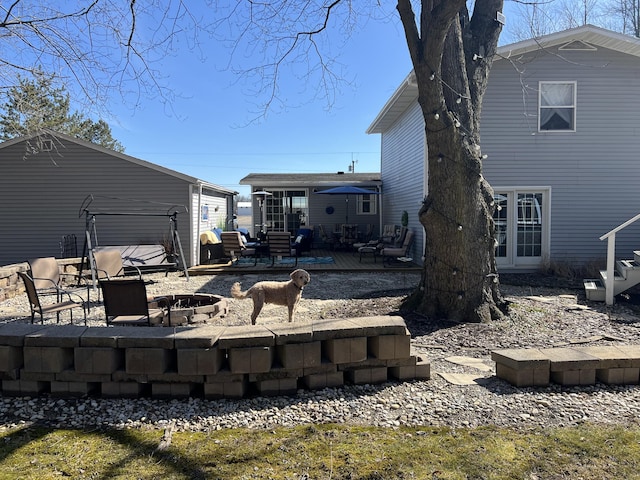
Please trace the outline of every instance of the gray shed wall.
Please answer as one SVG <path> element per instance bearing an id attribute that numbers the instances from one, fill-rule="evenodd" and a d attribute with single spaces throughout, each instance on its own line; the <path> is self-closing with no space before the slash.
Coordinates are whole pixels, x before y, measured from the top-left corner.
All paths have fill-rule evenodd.
<path id="1" fill-rule="evenodd" d="M 0 230 L 0 265 L 21 262 L 34 257 L 59 256 L 61 235 L 74 234 L 78 237 L 79 256 L 84 245 L 85 217 L 80 210 L 87 195 L 93 194 L 95 199 L 89 210 L 106 210 L 117 212 L 167 212 L 168 206 L 157 203 L 189 206 L 191 202 L 188 182 L 149 168 L 62 139 L 62 144 L 57 146 L 58 152 L 44 152 L 24 158 L 25 149 L 23 142 L 0 149 L 0 196 L 4 210 L 3 221 Z M 113 216 L 99 215 L 96 222 L 99 245 L 149 243 L 159 243 L 169 232 L 169 218 L 161 216 Z M 189 213 L 180 213 L 178 217 L 179 232 L 187 259 L 192 258 L 188 252 L 191 239 Z"/>

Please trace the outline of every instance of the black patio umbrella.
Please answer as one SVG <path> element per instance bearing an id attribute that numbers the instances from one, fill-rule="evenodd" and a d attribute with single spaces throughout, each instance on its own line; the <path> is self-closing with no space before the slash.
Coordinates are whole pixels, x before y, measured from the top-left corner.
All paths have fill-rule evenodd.
<path id="1" fill-rule="evenodd" d="M 315 192 L 316 194 L 335 195 L 344 195 L 346 203 L 346 214 L 345 223 L 349 224 L 348 223 L 348 211 L 349 203 L 348 205 L 350 195 L 362 195 L 366 194 L 371 195 L 378 195 L 381 193 L 376 191 L 363 188 L 355 186 L 339 186 L 324 190 Z"/>

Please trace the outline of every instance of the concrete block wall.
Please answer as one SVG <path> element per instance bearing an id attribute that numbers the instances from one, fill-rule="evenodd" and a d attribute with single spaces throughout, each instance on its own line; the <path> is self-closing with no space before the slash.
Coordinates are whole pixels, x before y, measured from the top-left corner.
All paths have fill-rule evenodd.
<path id="1" fill-rule="evenodd" d="M 133 398 L 143 396 L 163 398 L 198 396 L 208 398 L 239 398 L 251 395 L 294 395 L 299 388 L 316 389 L 352 384 L 381 383 L 390 380 L 430 379 L 430 364 L 411 354 L 410 335 L 402 318 L 394 316 L 378 316 L 321 321 L 308 324 L 290 323 L 240 326 L 158 327 L 87 327 L 76 325 L 56 325 L 8 324 L 0 325 L 0 377 L 2 393 L 8 395 L 33 395 L 48 394 L 62 396 L 96 395 Z"/>
<path id="2" fill-rule="evenodd" d="M 517 387 L 546 386 L 552 382 L 557 384 L 570 386 L 581 385 L 592 385 L 598 382 L 609 384 L 640 384 L 640 345 L 617 346 L 602 346 L 568 347 L 541 349 L 508 349 L 492 351 L 491 355 L 496 364 L 496 375 Z"/>

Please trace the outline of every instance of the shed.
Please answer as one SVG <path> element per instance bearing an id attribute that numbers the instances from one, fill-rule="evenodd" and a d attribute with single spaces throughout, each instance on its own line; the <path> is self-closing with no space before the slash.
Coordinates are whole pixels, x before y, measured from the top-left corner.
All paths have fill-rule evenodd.
<path id="1" fill-rule="evenodd" d="M 231 220 L 233 211 L 233 199 L 236 192 L 179 172 L 63 134 L 44 130 L 32 136 L 13 139 L 0 144 L 0 203 L 4 206 L 3 225 L 0 231 L 0 265 L 22 262 L 31 258 L 47 256 L 61 257 L 61 237 L 76 235 L 79 257 L 85 244 L 86 214 L 83 210 L 88 198 L 92 198 L 89 208 L 114 213 L 97 217 L 96 228 L 98 245 L 164 244 L 170 236 L 170 223 L 167 214 L 178 210 L 177 228 L 181 241 L 187 266 L 197 265 L 199 253 L 199 234 Z M 38 149 L 31 149 L 36 142 Z"/>

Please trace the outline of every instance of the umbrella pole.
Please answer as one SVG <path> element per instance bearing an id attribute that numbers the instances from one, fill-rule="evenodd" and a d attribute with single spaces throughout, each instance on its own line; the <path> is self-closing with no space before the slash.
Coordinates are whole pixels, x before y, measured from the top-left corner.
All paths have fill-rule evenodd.
<path id="1" fill-rule="evenodd" d="M 348 224 L 348 214 L 349 202 L 348 195 L 346 195 L 346 211 L 345 220 L 345 224 Z"/>

